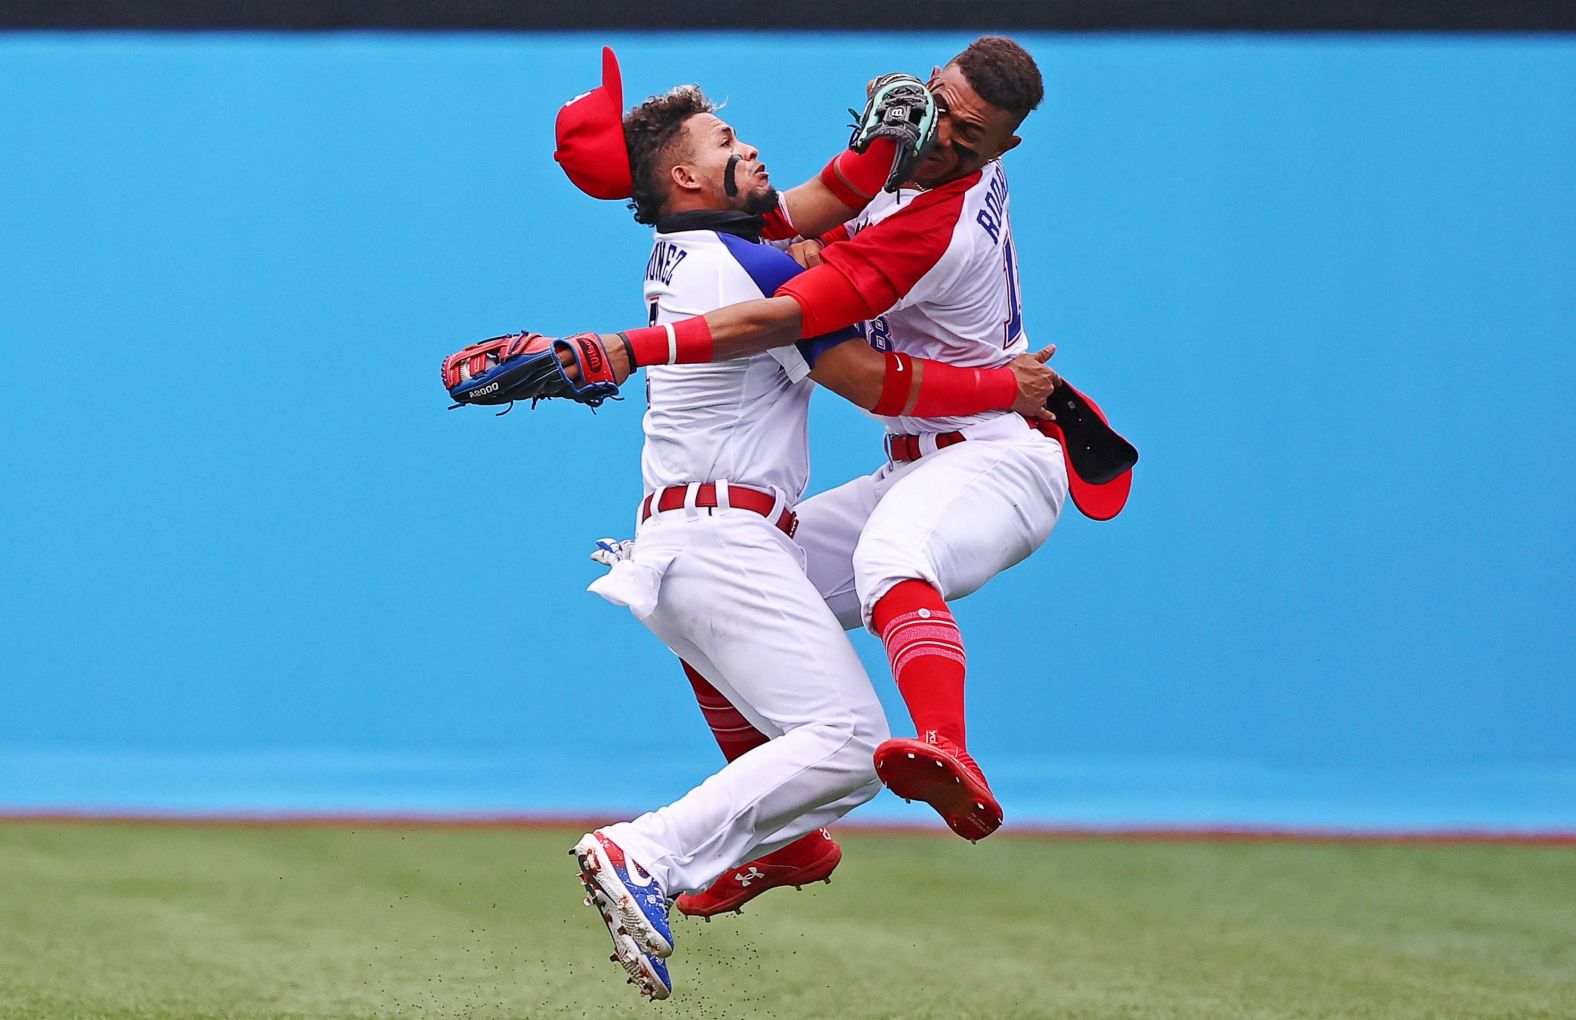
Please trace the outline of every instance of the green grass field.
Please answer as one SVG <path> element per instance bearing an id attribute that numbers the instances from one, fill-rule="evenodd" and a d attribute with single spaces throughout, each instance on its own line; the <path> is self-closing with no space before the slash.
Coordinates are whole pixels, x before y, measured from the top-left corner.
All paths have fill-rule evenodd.
<path id="1" fill-rule="evenodd" d="M 581 901 L 568 850 L 576 832 L 492 829 L 259 827 L 0 823 L 0 1017 L 193 1017 L 633 1017 L 946 1020 L 1034 1018 L 1576 1018 L 1576 849 L 1532 846 L 1162 842 L 994 838 L 974 847 L 954 838 L 846 835 L 844 863 L 832 885 L 770 892 L 741 917 L 678 923 L 674 999 L 645 1005 L 607 960 L 607 934 Z"/>

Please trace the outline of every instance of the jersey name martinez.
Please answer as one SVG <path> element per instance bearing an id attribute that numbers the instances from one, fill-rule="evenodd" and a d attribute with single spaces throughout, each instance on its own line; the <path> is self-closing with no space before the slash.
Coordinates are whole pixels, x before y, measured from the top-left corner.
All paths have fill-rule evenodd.
<path id="1" fill-rule="evenodd" d="M 671 285 L 673 272 L 689 253 L 676 245 L 660 239 L 655 245 L 648 261 L 645 273 L 645 280 L 659 282 L 664 285 Z"/>

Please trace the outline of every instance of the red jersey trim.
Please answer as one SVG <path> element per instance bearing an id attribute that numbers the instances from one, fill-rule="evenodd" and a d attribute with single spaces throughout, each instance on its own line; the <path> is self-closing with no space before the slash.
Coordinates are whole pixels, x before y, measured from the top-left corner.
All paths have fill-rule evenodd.
<path id="1" fill-rule="evenodd" d="M 802 317 L 801 337 L 812 337 L 861 322 L 887 312 L 938 263 L 950 245 L 969 189 L 981 179 L 981 170 L 921 195 L 884 220 L 822 249 L 823 264 L 789 280 L 776 291 L 777 296 L 791 296 L 800 305 Z M 823 237 L 848 233 L 844 226 Z"/>
<path id="2" fill-rule="evenodd" d="M 847 240 L 822 250 L 823 262 L 838 269 L 867 300 L 871 318 L 890 309 L 936 266 L 950 246 L 970 188 L 980 181 L 983 172 L 978 172 L 922 194 L 890 216 L 855 233 Z"/>
<path id="3" fill-rule="evenodd" d="M 871 311 L 869 301 L 841 272 L 829 265 L 823 264 L 789 279 L 776 290 L 774 296 L 789 296 L 798 303 L 801 313 L 800 338 L 816 337 L 865 321 L 884 310 Z"/>

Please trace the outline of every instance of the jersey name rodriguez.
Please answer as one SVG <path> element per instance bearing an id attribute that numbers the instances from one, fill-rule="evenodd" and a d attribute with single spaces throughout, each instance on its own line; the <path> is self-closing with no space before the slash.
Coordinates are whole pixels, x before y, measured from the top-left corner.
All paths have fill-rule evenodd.
<path id="1" fill-rule="evenodd" d="M 925 220 L 904 232 L 920 250 L 905 254 L 925 259 L 930 265 L 891 309 L 864 325 L 871 346 L 966 367 L 994 368 L 1029 350 L 1023 324 L 1017 262 L 1010 220 L 1007 177 L 1000 161 L 991 161 L 974 176 L 942 187 L 950 193 L 919 208 L 909 209 L 922 192 L 909 189 L 879 196 L 845 228 L 851 237 L 892 217 L 911 216 Z M 885 419 L 896 432 L 950 431 L 1011 412 L 993 411 L 974 415 L 924 419 L 907 417 Z"/>

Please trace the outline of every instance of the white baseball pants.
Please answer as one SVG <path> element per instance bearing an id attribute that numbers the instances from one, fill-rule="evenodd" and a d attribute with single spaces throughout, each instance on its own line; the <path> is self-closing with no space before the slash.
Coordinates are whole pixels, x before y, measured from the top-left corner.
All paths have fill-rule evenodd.
<path id="1" fill-rule="evenodd" d="M 1053 531 L 1067 497 L 1068 482 L 1060 444 L 1032 429 L 1018 415 L 1006 415 L 963 429 L 966 441 L 937 451 L 933 436 L 922 436 L 920 460 L 893 464 L 801 502 L 796 540 L 806 552 L 808 576 L 844 627 L 868 626 L 873 605 L 900 581 L 915 579 L 933 584 L 948 602 L 968 595 L 1039 548 Z"/>
<path id="2" fill-rule="evenodd" d="M 874 748 L 889 736 L 884 714 L 867 675 L 842 628 L 805 574 L 802 549 L 764 518 L 747 510 L 679 510 L 657 514 L 640 526 L 633 556 L 591 585 L 591 590 L 629 608 L 676 654 L 691 664 L 770 740 L 732 762 L 674 803 L 602 830 L 660 882 L 669 895 L 704 889 L 726 869 L 778 848 L 842 816 L 879 792 L 873 766 Z"/>

